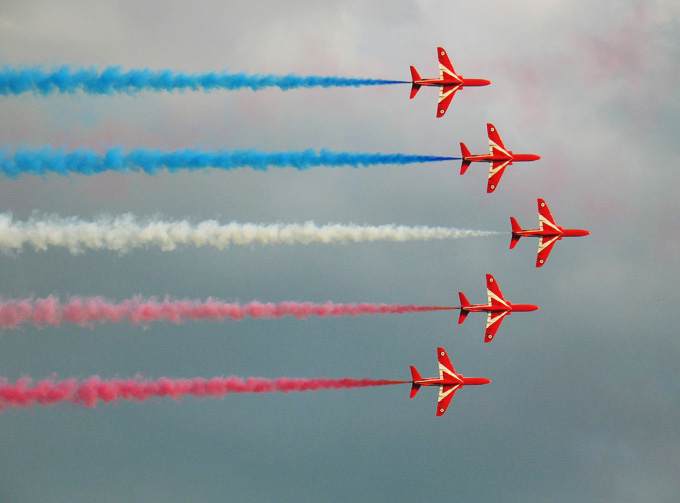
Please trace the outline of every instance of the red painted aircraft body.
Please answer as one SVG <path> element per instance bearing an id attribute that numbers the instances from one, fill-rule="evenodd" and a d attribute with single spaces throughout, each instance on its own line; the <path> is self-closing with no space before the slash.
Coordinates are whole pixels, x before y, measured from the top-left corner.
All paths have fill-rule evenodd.
<path id="1" fill-rule="evenodd" d="M 496 334 L 505 316 L 517 312 L 522 312 L 538 310 L 539 306 L 528 304 L 513 304 L 504 298 L 494 278 L 491 274 L 486 274 L 488 300 L 488 304 L 474 305 L 470 303 L 462 292 L 458 292 L 461 304 L 458 324 L 462 324 L 470 312 L 488 312 L 485 338 L 484 343 L 491 342 Z"/>
<path id="2" fill-rule="evenodd" d="M 414 398 L 421 386 L 439 386 L 439 392 L 436 416 L 440 416 L 444 414 L 452 399 L 456 391 L 466 385 L 482 385 L 491 382 L 488 378 L 469 377 L 465 377 L 461 374 L 457 374 L 446 352 L 443 348 L 437 348 L 438 356 L 439 378 L 422 378 L 415 367 L 411 365 L 412 384 L 410 398 Z"/>
<path id="3" fill-rule="evenodd" d="M 460 143 L 461 150 L 462 154 L 461 175 L 465 173 L 472 162 L 489 162 L 490 164 L 487 188 L 487 193 L 493 192 L 498 185 L 506 167 L 516 162 L 534 161 L 540 159 L 540 156 L 533 154 L 518 154 L 506 149 L 496 129 L 493 124 L 488 123 L 487 126 L 490 154 L 472 155 L 464 143 Z"/>
<path id="4" fill-rule="evenodd" d="M 547 205 L 544 200 L 539 198 L 537 201 L 539 217 L 539 229 L 522 229 L 514 217 L 510 217 L 512 229 L 512 233 L 510 249 L 514 248 L 521 237 L 539 237 L 538 254 L 537 253 L 536 267 L 542 267 L 545 263 L 552 249 L 556 242 L 564 237 L 577 237 L 589 235 L 590 231 L 579 229 L 566 229 L 556 224 Z"/>
<path id="5" fill-rule="evenodd" d="M 490 81 L 482 79 L 465 79 L 461 75 L 457 75 L 448 57 L 446 51 L 441 47 L 437 47 L 438 54 L 440 75 L 440 79 L 422 79 L 415 68 L 411 65 L 412 85 L 410 97 L 412 100 L 416 95 L 421 86 L 436 86 L 440 87 L 440 92 L 437 110 L 437 117 L 443 117 L 447 110 L 456 92 L 466 86 L 485 86 L 490 84 Z"/>

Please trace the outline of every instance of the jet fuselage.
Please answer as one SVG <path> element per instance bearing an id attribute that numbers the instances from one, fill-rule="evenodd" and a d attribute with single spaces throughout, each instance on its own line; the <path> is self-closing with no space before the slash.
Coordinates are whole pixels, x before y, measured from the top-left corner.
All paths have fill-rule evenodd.
<path id="1" fill-rule="evenodd" d="M 412 85 L 423 86 L 452 86 L 456 87 L 473 86 L 485 86 L 491 83 L 489 80 L 481 79 L 463 79 L 462 77 L 460 82 L 456 80 L 436 79 L 426 79 L 412 80 Z"/>
<path id="2" fill-rule="evenodd" d="M 510 161 L 510 165 L 514 162 L 520 162 L 540 160 L 540 155 L 530 154 L 516 154 L 511 151 L 509 151 L 507 156 L 500 153 L 496 154 L 490 154 L 472 155 L 463 157 L 463 160 L 469 162 L 479 162 Z"/>
<path id="3" fill-rule="evenodd" d="M 467 385 L 482 385 L 490 383 L 492 381 L 488 378 L 472 377 L 465 377 L 462 375 L 458 374 L 458 376 L 462 381 L 462 383 L 458 380 L 443 378 L 444 379 L 436 378 L 428 378 L 412 381 L 413 384 L 421 386 L 453 386 L 458 385 L 462 386 Z"/>
<path id="4" fill-rule="evenodd" d="M 533 237 L 548 236 L 546 237 L 558 236 L 558 240 L 564 237 L 579 237 L 586 236 L 590 234 L 589 230 L 577 229 L 565 229 L 559 226 L 557 231 L 546 226 L 543 230 L 537 229 L 524 229 L 520 231 L 512 231 L 516 236 L 525 237 Z"/>
<path id="5" fill-rule="evenodd" d="M 503 305 L 470 305 L 465 307 L 461 307 L 461 310 L 471 312 L 499 312 L 510 311 L 510 313 L 515 312 L 525 312 L 538 310 L 539 306 L 528 304 L 513 304 L 508 301 L 504 301 L 509 305 L 507 307 Z"/>

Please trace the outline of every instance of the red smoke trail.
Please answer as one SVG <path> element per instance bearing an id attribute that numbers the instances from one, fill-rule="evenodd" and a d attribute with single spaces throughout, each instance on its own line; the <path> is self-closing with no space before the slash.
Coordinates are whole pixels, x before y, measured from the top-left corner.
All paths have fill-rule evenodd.
<path id="1" fill-rule="evenodd" d="M 137 376 L 131 379 L 102 380 L 97 376 L 93 376 L 83 381 L 72 379 L 57 381 L 47 379 L 35 383 L 29 378 L 23 378 L 12 384 L 0 378 L 0 409 L 30 407 L 36 404 L 50 406 L 60 402 L 69 402 L 91 407 L 96 406 L 98 401 L 113 402 L 120 400 L 145 401 L 155 397 L 169 397 L 177 399 L 185 395 L 204 397 L 221 397 L 230 393 L 263 393 L 301 391 L 313 391 L 325 389 L 341 389 L 380 386 L 405 383 L 410 381 L 376 380 L 366 379 L 339 379 L 317 378 L 313 379 L 291 378 L 266 379 L 262 378 L 215 377 L 210 379 L 199 378 L 187 379 L 172 379 L 164 377 L 154 381 Z"/>
<path id="2" fill-rule="evenodd" d="M 142 324 L 157 321 L 166 321 L 180 323 L 190 320 L 240 320 L 246 317 L 261 318 L 278 318 L 286 316 L 294 316 L 299 319 L 314 316 L 351 316 L 375 314 L 398 314 L 429 311 L 457 309 L 450 307 L 366 303 L 356 304 L 317 303 L 305 302 L 260 303 L 255 301 L 246 304 L 228 303 L 210 298 L 204 301 L 196 300 L 176 300 L 135 297 L 118 303 L 113 303 L 100 297 L 84 298 L 72 298 L 63 304 L 54 295 L 43 299 L 8 300 L 0 303 L 0 328 L 13 328 L 24 323 L 32 323 L 36 326 L 57 325 L 66 322 L 84 326 L 107 323 L 117 323 L 125 321 Z"/>

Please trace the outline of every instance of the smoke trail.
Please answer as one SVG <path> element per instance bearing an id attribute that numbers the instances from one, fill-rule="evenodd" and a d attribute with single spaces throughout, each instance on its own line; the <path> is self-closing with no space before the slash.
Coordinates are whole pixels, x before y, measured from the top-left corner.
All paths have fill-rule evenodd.
<path id="1" fill-rule="evenodd" d="M 279 318 L 287 316 L 293 316 L 299 319 L 315 316 L 321 317 L 336 316 L 352 316 L 386 314 L 399 314 L 456 309 L 451 307 L 369 303 L 350 304 L 299 302 L 263 303 L 254 301 L 246 304 L 230 303 L 210 298 L 203 300 L 177 300 L 136 297 L 117 303 L 110 302 L 100 297 L 81 298 L 75 297 L 62 304 L 54 295 L 41 299 L 6 300 L 0 302 L 0 328 L 15 328 L 23 324 L 30 323 L 38 327 L 45 326 L 57 326 L 63 323 L 71 323 L 81 326 L 93 326 L 97 324 L 127 322 L 139 324 L 161 321 L 181 323 L 191 320 L 208 320 L 212 321 L 241 320 L 246 317 L 259 318 Z"/>
<path id="2" fill-rule="evenodd" d="M 179 246 L 211 246 L 221 250 L 233 245 L 309 244 L 313 243 L 336 244 L 383 241 L 402 242 L 416 240 L 437 240 L 487 236 L 501 234 L 497 232 L 438 227 L 389 225 L 371 226 L 332 224 L 318 226 L 313 221 L 302 224 L 242 224 L 234 222 L 224 225 L 214 220 L 209 220 L 193 224 L 185 220 L 175 221 L 147 220 L 142 224 L 129 214 L 114 218 L 103 217 L 93 221 L 85 221 L 74 218 L 65 218 L 50 216 L 41 219 L 33 217 L 25 222 L 14 222 L 10 214 L 0 214 L 0 251 L 20 251 L 26 246 L 42 251 L 52 246 L 66 248 L 76 255 L 86 249 L 125 252 L 135 248 L 156 246 L 165 251 L 175 250 Z"/>
<path id="3" fill-rule="evenodd" d="M 317 152 L 311 149 L 303 151 L 265 152 L 254 150 L 219 150 L 210 152 L 188 149 L 174 151 L 154 150 L 139 148 L 126 153 L 120 148 L 113 148 L 102 154 L 90 150 L 82 149 L 68 152 L 48 146 L 37 149 L 19 149 L 12 154 L 6 149 L 0 149 L 0 173 L 14 179 L 22 174 L 39 174 L 55 173 L 65 176 L 71 173 L 86 175 L 91 175 L 107 171 L 136 172 L 142 171 L 151 174 L 163 169 L 173 172 L 183 169 L 194 170 L 212 167 L 218 169 L 229 170 L 246 167 L 265 172 L 270 167 L 290 167 L 301 170 L 319 166 L 336 167 L 349 166 L 354 167 L 390 164 L 408 164 L 456 160 L 461 158 L 420 155 L 367 153 L 335 152 L 323 149 Z"/>
<path id="4" fill-rule="evenodd" d="M 314 391 L 326 389 L 342 389 L 381 386 L 404 383 L 409 381 L 358 379 L 339 379 L 317 378 L 313 379 L 291 378 L 268 379 L 262 378 L 216 377 L 209 379 L 200 378 L 186 379 L 172 379 L 164 377 L 154 381 L 137 376 L 131 379 L 121 379 L 103 380 L 95 375 L 83 381 L 72 379 L 58 381 L 47 379 L 34 383 L 32 379 L 26 377 L 10 384 L 6 379 L 0 379 L 0 411 L 9 407 L 26 408 L 35 405 L 51 406 L 59 402 L 69 402 L 91 407 L 96 406 L 98 401 L 113 402 L 120 400 L 146 401 L 155 397 L 170 397 L 177 400 L 186 394 L 201 397 L 221 397 L 230 393 L 264 393 L 300 391 Z"/>
<path id="5" fill-rule="evenodd" d="M 94 69 L 78 69 L 66 66 L 47 72 L 40 67 L 33 67 L 17 69 L 5 66 L 0 72 L 0 95 L 15 95 L 31 91 L 40 94 L 49 94 L 54 92 L 71 93 L 79 90 L 92 94 L 134 93 L 147 90 L 152 91 L 202 91 L 250 89 L 256 91 L 266 88 L 275 87 L 285 91 L 298 88 L 327 87 L 355 87 L 410 83 L 410 81 L 322 76 L 277 75 L 271 74 L 265 75 L 241 73 L 234 74 L 213 72 L 201 74 L 190 74 L 169 70 L 155 70 L 145 69 L 123 72 L 121 67 L 108 67 L 101 71 Z"/>

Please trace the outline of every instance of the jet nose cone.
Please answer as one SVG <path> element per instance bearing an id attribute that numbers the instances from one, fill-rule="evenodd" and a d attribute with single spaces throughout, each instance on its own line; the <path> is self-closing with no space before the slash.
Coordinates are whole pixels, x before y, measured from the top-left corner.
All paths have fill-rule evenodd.
<path id="1" fill-rule="evenodd" d="M 590 235 L 590 231 L 586 230 L 578 229 L 568 229 L 564 231 L 564 235 L 568 237 L 573 236 L 577 237 Z"/>
<path id="2" fill-rule="evenodd" d="M 488 80 L 482 79 L 464 79 L 463 84 L 463 85 L 470 86 L 486 86 L 492 83 Z"/>
<path id="3" fill-rule="evenodd" d="M 516 154 L 512 152 L 509 153 L 512 154 L 513 160 L 518 162 L 529 161 L 535 161 L 540 159 L 542 158 L 538 155 L 534 154 Z"/>
<path id="4" fill-rule="evenodd" d="M 465 376 L 463 385 L 482 385 L 487 384 L 491 382 L 491 380 L 487 378 L 473 377 L 466 377 Z"/>

